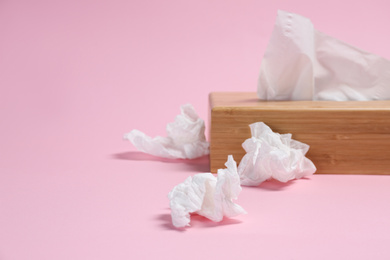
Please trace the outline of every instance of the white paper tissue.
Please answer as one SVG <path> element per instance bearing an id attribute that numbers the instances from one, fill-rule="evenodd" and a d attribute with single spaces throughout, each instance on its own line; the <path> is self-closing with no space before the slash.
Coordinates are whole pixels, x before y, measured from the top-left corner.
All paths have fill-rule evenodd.
<path id="1" fill-rule="evenodd" d="M 184 182 L 175 186 L 168 196 L 170 203 L 172 222 L 175 227 L 182 227 L 189 226 L 190 218 L 190 213 L 195 213 L 203 216 L 213 221 L 218 222 L 222 220 L 224 216 L 231 217 L 246 213 L 242 207 L 234 203 L 232 199 L 237 199 L 241 189 L 236 163 L 230 154 L 226 163 L 226 169 L 219 169 L 217 177 L 210 173 L 203 173 L 197 174 L 192 177 L 188 177 Z"/>
<path id="2" fill-rule="evenodd" d="M 149 137 L 139 130 L 132 130 L 131 132 L 124 135 L 124 139 L 128 140 L 138 149 L 143 152 L 156 156 L 174 159 L 191 159 L 203 156 L 209 154 L 209 144 L 206 140 L 204 133 L 205 129 L 204 121 L 200 118 L 199 118 L 192 105 L 188 104 L 181 106 L 181 114 L 175 117 L 175 121 L 168 124 L 166 128 L 167 133 L 167 137 L 162 137 L 158 136 L 154 138 Z"/>
<path id="3" fill-rule="evenodd" d="M 242 145 L 246 152 L 239 165 L 238 170 L 242 185 L 255 186 L 267 180 L 272 178 L 282 182 L 286 182 L 293 179 L 298 179 L 312 174 L 317 170 L 314 165 L 305 155 L 309 149 L 308 145 L 292 139 L 292 134 L 281 134 L 275 133 L 267 125 L 262 122 L 258 122 L 250 125 L 252 137 L 246 140 Z"/>
<path id="4" fill-rule="evenodd" d="M 262 62 L 258 84 L 258 95 L 260 99 L 267 100 L 327 100 L 338 101 L 357 100 L 357 101 L 390 99 L 390 61 L 370 53 L 361 50 L 316 30 L 310 20 L 299 15 L 278 10 L 277 20 Z"/>

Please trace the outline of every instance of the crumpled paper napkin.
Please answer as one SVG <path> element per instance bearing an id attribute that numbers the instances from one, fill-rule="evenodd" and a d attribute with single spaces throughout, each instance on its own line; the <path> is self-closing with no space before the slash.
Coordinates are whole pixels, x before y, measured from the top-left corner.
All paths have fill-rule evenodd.
<path id="1" fill-rule="evenodd" d="M 220 222 L 224 216 L 229 217 L 233 217 L 247 212 L 241 207 L 232 201 L 237 198 L 241 190 L 240 181 L 238 176 L 236 163 L 230 154 L 226 163 L 226 169 L 219 169 L 216 177 L 210 173 L 202 173 L 188 177 L 183 183 L 176 185 L 168 195 L 170 203 L 172 222 L 175 227 L 182 227 L 189 226 L 190 220 L 190 213 L 196 213 L 216 222 Z"/>
<path id="2" fill-rule="evenodd" d="M 250 125 L 252 137 L 246 140 L 242 145 L 246 152 L 239 165 L 238 170 L 241 181 L 241 185 L 255 186 L 267 180 L 272 178 L 282 182 L 286 182 L 293 179 L 298 179 L 312 174 L 317 170 L 314 165 L 305 155 L 309 149 L 308 145 L 292 139 L 292 134 L 281 134 L 273 132 L 264 122 L 258 122 Z"/>
<path id="3" fill-rule="evenodd" d="M 167 137 L 163 137 L 159 136 L 152 138 L 138 130 L 134 130 L 124 135 L 124 139 L 129 140 L 138 150 L 155 156 L 173 159 L 192 159 L 209 154 L 209 144 L 206 140 L 204 132 L 205 130 L 205 125 L 203 120 L 199 117 L 191 104 L 187 104 L 182 106 L 181 107 L 181 114 L 176 117 L 174 122 L 169 123 L 166 127 Z"/>

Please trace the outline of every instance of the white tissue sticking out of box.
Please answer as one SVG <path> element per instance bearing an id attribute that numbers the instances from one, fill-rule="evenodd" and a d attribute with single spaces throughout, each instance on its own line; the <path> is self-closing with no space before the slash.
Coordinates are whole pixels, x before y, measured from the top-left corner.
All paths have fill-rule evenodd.
<path id="1" fill-rule="evenodd" d="M 241 185 L 255 186 L 267 180 L 272 178 L 282 182 L 286 182 L 293 179 L 298 179 L 312 174 L 317 170 L 314 165 L 305 155 L 309 149 L 308 145 L 295 140 L 291 139 L 292 135 L 275 133 L 267 125 L 262 122 L 258 122 L 250 125 L 252 137 L 246 140 L 242 145 L 246 152 L 239 165 L 238 170 L 241 181 Z"/>
<path id="2" fill-rule="evenodd" d="M 279 10 L 275 25 L 262 61 L 258 84 L 258 95 L 260 99 L 267 100 L 319 100 L 342 101 L 354 100 L 358 101 L 390 99 L 390 61 L 378 56 L 359 49 L 316 30 L 310 20 L 299 15 Z"/>
<path id="3" fill-rule="evenodd" d="M 170 203 L 172 222 L 175 227 L 182 227 L 189 226 L 190 218 L 190 213 L 196 213 L 216 222 L 220 222 L 224 216 L 231 217 L 246 213 L 242 207 L 234 203 L 232 199 L 237 199 L 241 189 L 236 163 L 230 154 L 226 163 L 226 169 L 219 169 L 217 177 L 210 173 L 203 173 L 197 174 L 192 177 L 188 177 L 184 182 L 175 186 L 168 196 Z"/>
<path id="4" fill-rule="evenodd" d="M 155 156 L 173 159 L 192 159 L 209 154 L 209 144 L 206 140 L 204 132 L 205 130 L 205 126 L 204 122 L 197 114 L 192 105 L 188 104 L 181 106 L 181 114 L 175 117 L 175 121 L 168 124 L 166 128 L 167 133 L 167 137 L 158 136 L 154 138 L 149 137 L 139 130 L 132 130 L 131 132 L 124 135 L 124 139 L 129 140 L 135 147 L 141 151 Z"/>

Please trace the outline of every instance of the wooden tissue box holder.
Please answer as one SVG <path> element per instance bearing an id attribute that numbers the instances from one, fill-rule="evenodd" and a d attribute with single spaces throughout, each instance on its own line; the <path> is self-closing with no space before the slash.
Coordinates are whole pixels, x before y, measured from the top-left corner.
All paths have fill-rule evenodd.
<path id="1" fill-rule="evenodd" d="M 245 153 L 242 144 L 246 139 L 251 137 L 249 124 L 262 121 L 268 125 L 275 132 L 282 133 L 291 133 L 293 138 L 311 146 L 307 155 L 317 167 L 317 173 L 328 174 L 390 174 L 390 101 L 348 101 L 344 102 L 330 101 L 260 101 L 255 93 L 218 92 L 209 94 L 210 106 L 210 169 L 214 174 L 219 168 L 223 168 L 229 154 L 233 155 L 238 164 Z"/>

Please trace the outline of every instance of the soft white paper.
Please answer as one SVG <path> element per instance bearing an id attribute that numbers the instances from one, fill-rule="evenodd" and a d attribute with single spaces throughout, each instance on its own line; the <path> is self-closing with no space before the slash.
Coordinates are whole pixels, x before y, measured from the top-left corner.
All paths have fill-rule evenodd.
<path id="1" fill-rule="evenodd" d="M 378 56 L 359 49 L 316 30 L 310 20 L 302 16 L 284 11 L 278 11 L 276 22 L 268 45 L 262 61 L 258 84 L 258 95 L 260 99 L 267 100 L 322 100 L 341 101 L 354 100 L 358 101 L 390 99 L 390 61 Z"/>
<path id="2" fill-rule="evenodd" d="M 246 140 L 242 145 L 246 152 L 239 165 L 238 170 L 241 181 L 241 185 L 255 186 L 267 180 L 272 178 L 282 182 L 286 182 L 293 179 L 298 179 L 312 174 L 317 170 L 314 165 L 305 155 L 309 149 L 308 145 L 292 139 L 292 134 L 281 134 L 273 132 L 270 127 L 262 122 L 258 122 L 250 125 L 252 137 Z"/>
<path id="3" fill-rule="evenodd" d="M 205 130 L 205 126 L 204 122 L 197 114 L 192 105 L 188 104 L 181 106 L 181 114 L 175 117 L 175 121 L 168 124 L 166 128 L 167 137 L 158 136 L 154 138 L 150 137 L 138 130 L 132 130 L 131 132 L 124 135 L 124 139 L 128 140 L 138 149 L 143 152 L 156 156 L 174 159 L 191 159 L 203 156 L 209 154 L 209 144 L 206 140 L 204 132 Z"/>
<path id="4" fill-rule="evenodd" d="M 231 154 L 226 163 L 226 169 L 219 169 L 216 177 L 210 173 L 203 173 L 197 174 L 192 177 L 188 177 L 184 182 L 175 186 L 168 196 L 170 203 L 172 222 L 175 227 L 182 227 L 189 226 L 190 220 L 190 213 L 195 213 L 203 216 L 213 221 L 218 222 L 222 220 L 224 216 L 231 217 L 246 213 L 242 207 L 232 201 L 237 198 L 241 190 L 240 181 L 237 170 L 237 166 Z"/>

